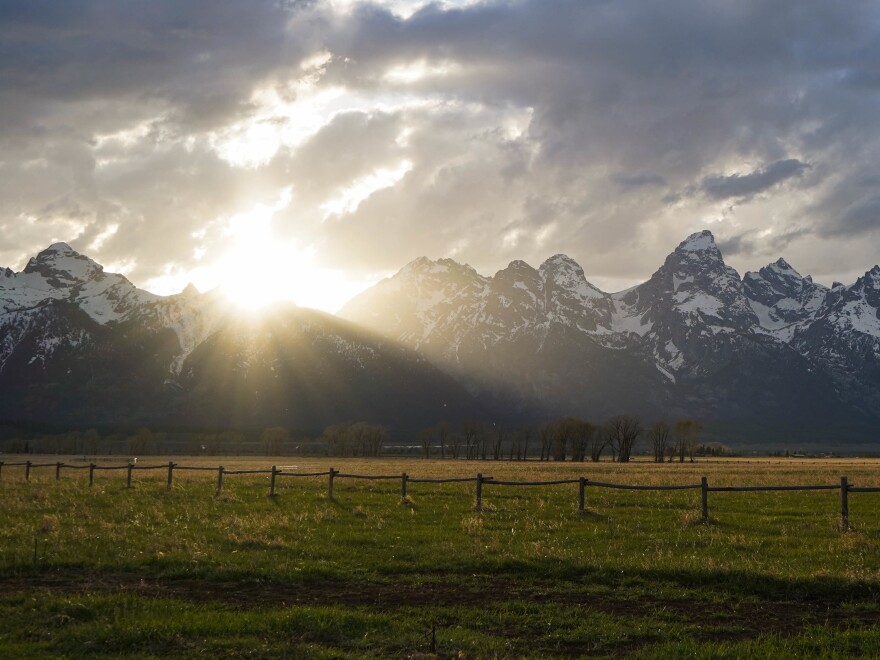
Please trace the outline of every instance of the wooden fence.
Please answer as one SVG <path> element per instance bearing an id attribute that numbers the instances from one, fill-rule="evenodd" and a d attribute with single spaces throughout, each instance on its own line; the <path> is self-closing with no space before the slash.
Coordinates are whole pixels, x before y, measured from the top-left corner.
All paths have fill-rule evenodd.
<path id="1" fill-rule="evenodd" d="M 327 471 L 313 472 L 292 472 L 273 466 L 267 470 L 227 470 L 224 466 L 210 467 L 179 465 L 173 462 L 155 465 L 138 465 L 132 462 L 124 465 L 111 466 L 87 465 L 69 465 L 64 463 L 0 462 L 0 480 L 5 467 L 24 467 L 25 480 L 29 481 L 32 470 L 40 468 L 54 468 L 56 481 L 61 479 L 62 469 L 87 470 L 89 487 L 93 485 L 95 472 L 101 470 L 126 470 L 126 487 L 132 488 L 132 475 L 135 470 L 167 470 L 166 489 L 172 489 L 175 471 L 203 471 L 216 473 L 216 493 L 221 495 L 224 484 L 224 477 L 228 475 L 269 475 L 269 497 L 275 497 L 277 478 L 327 477 L 327 497 L 332 500 L 334 496 L 334 481 L 338 478 L 366 480 L 400 480 L 401 502 L 406 503 L 408 484 L 415 483 L 437 484 L 475 482 L 475 511 L 482 511 L 483 486 L 518 487 L 578 484 L 578 513 L 585 514 L 586 492 L 587 487 L 641 491 L 701 490 L 701 520 L 710 521 L 708 499 L 709 492 L 817 491 L 839 490 L 840 500 L 841 529 L 845 531 L 849 529 L 849 512 L 848 499 L 849 493 L 880 492 L 880 487 L 858 487 L 848 482 L 847 476 L 841 476 L 839 484 L 771 486 L 710 486 L 707 477 L 701 477 L 700 483 L 679 485 L 645 485 L 621 484 L 591 480 L 585 477 L 538 481 L 519 481 L 501 480 L 479 473 L 474 477 L 430 478 L 416 478 L 405 473 L 390 475 L 367 475 L 344 473 L 330 467 Z"/>

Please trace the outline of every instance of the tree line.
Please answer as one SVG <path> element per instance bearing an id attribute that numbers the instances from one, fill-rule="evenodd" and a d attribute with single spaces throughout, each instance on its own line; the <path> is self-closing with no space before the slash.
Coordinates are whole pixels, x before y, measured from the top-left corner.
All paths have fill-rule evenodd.
<path id="1" fill-rule="evenodd" d="M 571 415 L 538 426 L 508 427 L 469 420 L 457 425 L 445 422 L 423 429 L 415 434 L 416 444 L 389 446 L 392 437 L 387 427 L 362 421 L 332 424 L 313 436 L 295 435 L 288 427 L 272 427 L 246 434 L 236 430 L 176 433 L 155 431 L 145 427 L 128 434 L 114 433 L 102 435 L 94 429 L 3 441 L 2 450 L 13 453 L 45 453 L 78 454 L 122 453 L 141 455 L 180 453 L 195 455 L 231 455 L 244 454 L 274 456 L 289 454 L 365 457 L 389 453 L 418 454 L 425 458 L 481 460 L 523 460 L 538 458 L 542 461 L 600 461 L 605 454 L 618 462 L 628 462 L 635 452 L 645 449 L 652 453 L 655 461 L 692 460 L 697 453 L 723 454 L 724 446 L 705 447 L 698 442 L 701 425 L 692 418 L 656 422 L 646 429 L 638 416 L 617 414 L 601 425 Z"/>
<path id="2" fill-rule="evenodd" d="M 655 462 L 694 460 L 695 455 L 705 449 L 697 440 L 703 426 L 694 418 L 682 418 L 673 422 L 657 421 L 646 429 L 640 418 L 634 415 L 615 415 L 602 424 L 596 424 L 578 417 L 568 416 L 545 424 L 537 428 L 529 427 L 509 429 L 493 424 L 489 425 L 477 422 L 466 422 L 456 428 L 444 423 L 421 430 L 417 437 L 423 458 L 527 460 L 535 450 L 540 461 L 599 461 L 606 452 L 615 462 L 628 462 L 641 447 L 641 442 L 646 442 Z"/>

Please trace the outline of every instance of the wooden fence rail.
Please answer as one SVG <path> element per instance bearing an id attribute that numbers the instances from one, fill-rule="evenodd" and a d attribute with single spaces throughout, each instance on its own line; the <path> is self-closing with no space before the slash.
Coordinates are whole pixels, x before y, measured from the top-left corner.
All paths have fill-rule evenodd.
<path id="1" fill-rule="evenodd" d="M 709 522 L 708 494 L 714 492 L 823 491 L 839 490 L 840 494 L 841 529 L 845 531 L 849 528 L 849 516 L 848 497 L 850 493 L 869 493 L 880 492 L 880 486 L 860 487 L 850 483 L 846 476 L 841 476 L 839 484 L 774 485 L 740 486 L 710 486 L 706 477 L 702 477 L 699 484 L 656 485 L 624 484 L 591 480 L 585 477 L 539 481 L 499 480 L 479 473 L 474 477 L 421 478 L 411 476 L 404 472 L 398 475 L 367 475 L 341 472 L 332 467 L 328 471 L 308 472 L 296 472 L 273 466 L 269 469 L 229 470 L 222 466 L 215 467 L 178 465 L 172 461 L 166 464 L 150 465 L 138 465 L 133 462 L 121 465 L 69 465 L 62 462 L 44 463 L 0 461 L 0 480 L 2 480 L 3 467 L 25 467 L 25 480 L 29 482 L 32 469 L 55 468 L 55 480 L 60 481 L 63 469 L 89 470 L 89 486 L 93 485 L 95 471 L 126 470 L 126 487 L 132 488 L 132 473 L 136 470 L 167 470 L 167 488 L 172 489 L 174 472 L 178 470 L 216 472 L 216 493 L 221 495 L 224 484 L 224 477 L 232 475 L 270 475 L 270 496 L 274 497 L 276 493 L 276 481 L 278 477 L 328 477 L 327 490 L 327 499 L 334 499 L 334 480 L 339 478 L 376 481 L 401 480 L 401 503 L 408 503 L 408 484 L 422 484 L 475 483 L 474 510 L 482 511 L 483 486 L 525 487 L 578 484 L 578 513 L 586 512 L 586 491 L 588 487 L 642 491 L 656 491 L 701 490 L 701 516 L 704 521 Z"/>

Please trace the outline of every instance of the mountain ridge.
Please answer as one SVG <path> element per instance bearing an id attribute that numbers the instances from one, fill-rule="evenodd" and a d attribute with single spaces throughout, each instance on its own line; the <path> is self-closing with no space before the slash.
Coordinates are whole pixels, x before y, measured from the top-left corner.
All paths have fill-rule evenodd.
<path id="1" fill-rule="evenodd" d="M 272 310 L 273 325 L 247 325 L 214 293 L 199 294 L 193 287 L 165 298 L 143 290 L 63 243 L 55 243 L 32 258 L 20 273 L 0 268 L 0 374 L 0 420 L 23 410 L 33 418 L 49 415 L 83 424 L 93 415 L 154 422 L 172 410 L 175 421 L 223 419 L 231 423 L 332 423 L 381 409 L 389 424 L 411 402 L 407 423 L 450 416 L 534 421 L 570 413 L 596 419 L 627 411 L 653 418 L 690 415 L 700 418 L 723 440 L 821 438 L 835 432 L 841 442 L 866 442 L 880 414 L 880 267 L 874 266 L 852 284 L 827 288 L 802 275 L 783 258 L 742 276 L 727 265 L 710 231 L 701 231 L 684 239 L 646 281 L 621 292 L 607 293 L 592 284 L 574 258 L 555 253 L 536 268 L 518 259 L 489 277 L 449 258 L 432 260 L 422 256 L 350 301 L 336 318 L 285 305 Z M 322 414 L 285 414 L 284 391 L 288 391 Z M 259 365 L 259 377 L 236 377 L 234 388 L 216 389 L 220 374 L 247 374 L 241 365 Z M 441 388 L 457 412 L 430 402 L 432 388 Z M 356 396 L 340 396 L 333 383 L 357 383 Z M 321 384 L 312 394 L 294 384 L 305 378 Z M 321 363 L 337 365 L 340 373 L 328 379 Z M 258 381 L 275 403 L 263 406 Z M 239 405 L 239 396 L 258 412 L 251 415 Z M 399 404 L 385 407 L 382 396 Z M 340 405 L 317 405 L 324 398 Z"/>
<path id="2" fill-rule="evenodd" d="M 564 255 L 554 255 L 536 270 L 518 259 L 489 278 L 457 263 L 416 260 L 392 277 L 363 292 L 341 310 L 340 315 L 425 352 L 437 364 L 477 388 L 491 388 L 501 382 L 520 382 L 521 397 L 564 403 L 555 412 L 577 409 L 602 412 L 631 409 L 655 416 L 672 413 L 695 415 L 707 420 L 753 426 L 795 416 L 799 433 L 808 421 L 815 435 L 854 424 L 866 430 L 876 418 L 880 378 L 864 373 L 859 364 L 880 365 L 880 268 L 873 268 L 851 285 L 829 289 L 801 275 L 782 258 L 742 277 L 727 264 L 710 231 L 692 233 L 674 249 L 647 281 L 618 293 L 605 293 L 590 283 L 578 263 Z M 603 387 L 571 372 L 571 360 L 584 365 L 601 383 L 612 383 L 626 371 L 628 386 Z M 548 341 L 566 341 L 568 354 L 535 362 L 534 357 L 548 354 Z M 444 273 L 466 271 L 474 285 L 458 287 Z M 660 380 L 645 372 L 650 366 Z"/>

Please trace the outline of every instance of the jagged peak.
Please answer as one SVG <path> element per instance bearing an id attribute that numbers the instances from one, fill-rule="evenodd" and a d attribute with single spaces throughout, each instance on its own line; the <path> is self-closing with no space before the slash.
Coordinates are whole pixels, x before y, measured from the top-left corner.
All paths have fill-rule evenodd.
<path id="1" fill-rule="evenodd" d="M 518 260 L 518 259 L 510 262 L 505 270 L 521 270 L 534 271 L 535 269 L 529 264 L 523 260 Z"/>
<path id="2" fill-rule="evenodd" d="M 809 281 L 812 281 L 810 277 L 804 277 L 792 266 L 783 258 L 780 257 L 777 261 L 770 264 L 761 270 L 766 273 L 767 271 L 787 277 L 793 277 Z"/>
<path id="3" fill-rule="evenodd" d="M 25 274 L 38 273 L 46 277 L 56 277 L 81 281 L 88 280 L 103 273 L 103 267 L 92 259 L 74 250 L 69 244 L 62 242 L 57 242 L 38 253 L 36 257 L 31 258 L 23 271 Z"/>
<path id="4" fill-rule="evenodd" d="M 78 254 L 68 243 L 64 242 L 57 242 L 49 246 L 41 252 L 72 252 Z"/>
<path id="5" fill-rule="evenodd" d="M 558 253 L 545 260 L 540 269 L 562 266 L 568 266 L 580 268 L 580 265 L 572 258 L 567 255 L 560 253 Z"/>
<path id="6" fill-rule="evenodd" d="M 186 297 L 195 297 L 201 295 L 200 291 L 196 288 L 194 284 L 190 282 L 186 286 L 179 295 Z"/>
<path id="7" fill-rule="evenodd" d="M 832 289 L 836 289 L 841 287 L 845 287 L 843 283 L 838 281 L 834 281 L 832 284 Z"/>
<path id="8" fill-rule="evenodd" d="M 697 252 L 712 251 L 720 254 L 713 235 L 711 231 L 707 230 L 694 233 L 689 236 L 677 247 L 676 251 L 681 252 Z"/>
<path id="9" fill-rule="evenodd" d="M 424 255 L 411 261 L 407 264 L 399 271 L 398 275 L 412 275 L 439 274 L 457 272 L 466 272 L 470 274 L 476 274 L 476 271 L 470 266 L 466 264 L 462 264 L 450 258 L 441 258 L 436 260 L 432 260 Z"/>
<path id="10" fill-rule="evenodd" d="M 781 270 L 785 270 L 796 271 L 784 258 L 780 257 L 777 261 L 770 265 L 776 267 Z"/>
<path id="11" fill-rule="evenodd" d="M 870 281 L 875 284 L 875 289 L 880 280 L 880 265 L 876 265 L 866 272 L 864 276 L 860 279 L 866 282 Z"/>

